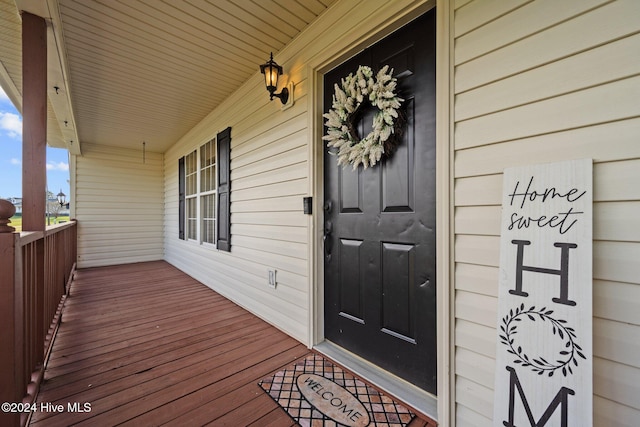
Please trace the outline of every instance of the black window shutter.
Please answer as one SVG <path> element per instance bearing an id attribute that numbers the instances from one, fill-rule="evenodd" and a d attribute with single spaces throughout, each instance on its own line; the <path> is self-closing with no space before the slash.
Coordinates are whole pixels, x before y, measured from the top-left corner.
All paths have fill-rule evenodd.
<path id="1" fill-rule="evenodd" d="M 181 157 L 178 164 L 179 184 L 179 239 L 185 240 L 185 177 L 185 157 Z"/>
<path id="2" fill-rule="evenodd" d="M 230 163 L 231 127 L 228 128 L 217 134 L 217 176 L 218 180 L 217 197 L 216 241 L 218 250 L 229 251 L 231 250 L 230 233 L 230 194 L 231 189 L 230 176 Z"/>

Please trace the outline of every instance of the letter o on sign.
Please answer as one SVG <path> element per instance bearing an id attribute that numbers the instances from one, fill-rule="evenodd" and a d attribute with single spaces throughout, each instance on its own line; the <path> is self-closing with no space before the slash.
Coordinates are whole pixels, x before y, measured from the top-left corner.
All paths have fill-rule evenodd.
<path id="1" fill-rule="evenodd" d="M 303 373 L 297 377 L 296 383 L 299 390 L 308 402 L 325 415 L 335 421 L 344 425 L 351 427 L 364 427 L 370 424 L 370 420 L 369 413 L 360 401 L 350 392 L 334 382 L 321 376 L 315 374 Z"/>

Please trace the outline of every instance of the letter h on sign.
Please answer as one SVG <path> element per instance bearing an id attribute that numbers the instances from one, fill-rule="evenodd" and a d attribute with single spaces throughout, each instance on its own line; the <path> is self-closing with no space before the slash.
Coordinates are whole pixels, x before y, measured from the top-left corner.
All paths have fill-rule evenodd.
<path id="1" fill-rule="evenodd" d="M 509 294 L 526 297 L 530 294 L 522 290 L 523 284 L 523 271 L 527 271 L 539 273 L 560 275 L 560 298 L 552 298 L 553 302 L 572 306 L 576 306 L 576 302 L 568 299 L 569 275 L 569 250 L 573 248 L 577 248 L 577 244 L 571 243 L 554 243 L 554 246 L 561 248 L 560 258 L 561 258 L 560 269 L 554 269 L 529 266 L 523 264 L 524 252 L 524 246 L 532 244 L 526 240 L 512 240 L 511 243 L 517 245 L 516 271 L 515 284 L 515 290 L 509 290 Z"/>

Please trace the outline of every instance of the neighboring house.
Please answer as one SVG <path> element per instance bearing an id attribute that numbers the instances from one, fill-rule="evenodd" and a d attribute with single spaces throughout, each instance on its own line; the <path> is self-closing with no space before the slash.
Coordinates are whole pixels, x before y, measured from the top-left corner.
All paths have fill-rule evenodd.
<path id="1" fill-rule="evenodd" d="M 78 268 L 163 259 L 302 342 L 328 352 L 352 369 L 360 369 L 360 360 L 341 350 L 345 346 L 384 367 L 380 382 L 445 425 L 476 426 L 502 425 L 493 416 L 501 205 L 503 170 L 508 167 L 586 158 L 593 159 L 593 400 L 594 426 L 635 426 L 640 418 L 640 28 L 640 3 L 636 0 L 495 1 L 485 0 L 429 1 L 337 0 L 286 2 L 290 11 L 281 18 L 250 1 L 222 2 L 177 3 L 175 11 L 127 0 L 119 6 L 94 2 L 42 1 L 51 29 L 50 51 L 60 56 L 62 67 L 49 78 L 62 85 L 63 106 L 55 104 L 56 90 L 48 89 L 54 111 L 50 142 L 71 150 L 71 216 L 78 219 Z M 418 180 L 385 180 L 380 165 L 359 173 L 333 166 L 336 158 L 324 156 L 323 117 L 335 83 L 359 66 L 387 64 L 405 78 L 415 78 L 405 97 L 416 99 L 408 118 L 414 129 L 404 140 L 430 145 L 422 151 L 398 149 L 391 172 L 416 171 Z M 334 291 L 335 282 L 368 284 L 384 276 L 378 269 L 387 262 L 395 276 L 420 276 L 397 294 L 397 311 L 387 313 L 397 344 L 374 335 L 360 336 L 345 319 L 357 321 L 359 304 L 370 304 L 355 287 Z M 293 83 L 293 104 L 284 109 L 278 99 L 270 103 L 258 67 L 271 52 L 284 70 L 283 85 Z M 20 100 L 20 69 L 11 62 L 20 46 L 2 43 L 0 82 L 13 100 Z M 422 362 L 404 371 L 383 356 L 412 340 L 430 345 L 410 357 Z M 372 191 L 384 200 L 359 224 L 337 214 L 362 211 Z M 13 30 L 19 22 L 14 1 L 2 0 L 2 26 Z M 426 213 L 410 220 L 430 230 L 421 241 L 410 240 L 423 231 L 400 224 L 405 211 Z M 384 218 L 393 218 L 378 237 L 369 237 L 365 231 Z M 256 32 L 265 21 L 282 30 L 274 36 Z M 335 305 L 358 299 L 335 320 Z M 367 252 L 359 245 L 371 238 L 382 248 Z M 398 318 L 396 313 L 414 310 L 417 318 Z M 302 210 L 305 197 L 311 197 L 311 215 Z M 236 44 L 224 51 L 218 44 L 225 38 Z M 393 379 L 386 371 L 392 371 L 415 385 Z M 39 13 L 20 0 L 17 7 Z M 194 18 L 205 11 L 208 21 Z M 213 16 L 230 24 L 225 28 Z"/>
<path id="2" fill-rule="evenodd" d="M 21 216 L 22 212 L 22 198 L 11 197 L 7 199 L 16 207 L 16 214 Z M 69 203 L 66 203 L 58 212 L 58 216 L 69 216 Z M 58 199 L 54 198 L 47 199 L 47 203 L 52 204 L 58 203 Z"/>
<path id="3" fill-rule="evenodd" d="M 9 200 L 16 208 L 16 214 L 21 214 L 22 212 L 22 198 L 11 197 L 6 200 Z"/>

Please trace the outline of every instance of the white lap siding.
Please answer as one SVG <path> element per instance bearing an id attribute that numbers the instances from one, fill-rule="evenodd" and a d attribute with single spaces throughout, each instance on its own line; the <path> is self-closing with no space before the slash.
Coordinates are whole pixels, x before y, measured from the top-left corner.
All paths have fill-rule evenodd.
<path id="1" fill-rule="evenodd" d="M 163 213 L 163 154 L 146 152 L 143 160 L 142 145 L 140 150 L 136 150 L 85 143 L 82 147 L 83 155 L 74 157 L 77 180 L 75 182 L 75 213 L 80 220 L 78 224 L 78 268 L 130 263 L 164 259 L 162 231 Z"/>
<path id="2" fill-rule="evenodd" d="M 455 410 L 457 426 L 496 426 L 492 419 L 499 251 L 500 207 L 504 167 L 592 157 L 594 162 L 593 288 L 594 302 L 594 426 L 636 426 L 640 415 L 640 101 L 640 3 L 634 0 L 498 1 L 484 0 L 460 1 L 455 4 L 454 138 L 455 148 L 454 176 L 455 232 Z"/>

